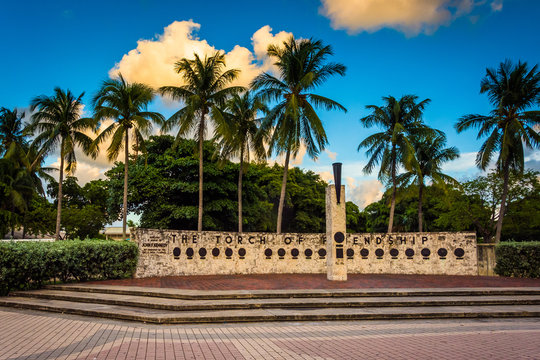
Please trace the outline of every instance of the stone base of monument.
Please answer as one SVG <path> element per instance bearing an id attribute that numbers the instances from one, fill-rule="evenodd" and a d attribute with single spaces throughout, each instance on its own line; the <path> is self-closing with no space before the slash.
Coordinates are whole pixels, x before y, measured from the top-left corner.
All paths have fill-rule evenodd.
<path id="1" fill-rule="evenodd" d="M 347 271 L 346 252 L 347 248 L 345 198 L 345 187 L 341 185 L 341 190 L 339 193 L 339 200 L 335 185 L 331 185 L 326 188 L 326 246 L 328 255 L 327 260 L 327 279 L 331 281 L 347 281 Z"/>
<path id="2" fill-rule="evenodd" d="M 333 290 L 275 290 L 205 291 L 98 285 L 56 285 L 46 289 L 13 293 L 8 297 L 0 297 L 0 306 L 37 310 L 114 319 L 164 324 L 287 321 L 369 320 L 406 319 L 539 317 L 540 313 L 540 288 L 409 289 L 399 290 L 372 289 L 354 290 L 337 289 Z"/>

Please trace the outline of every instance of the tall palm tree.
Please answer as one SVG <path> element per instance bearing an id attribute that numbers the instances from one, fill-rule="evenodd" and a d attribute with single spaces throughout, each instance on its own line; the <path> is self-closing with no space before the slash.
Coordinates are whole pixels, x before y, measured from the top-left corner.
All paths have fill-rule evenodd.
<path id="1" fill-rule="evenodd" d="M 381 106 L 371 105 L 365 107 L 373 112 L 359 120 L 364 127 L 380 126 L 383 131 L 370 135 L 360 143 L 357 150 L 359 151 L 363 148 L 368 148 L 366 154 L 371 157 L 363 170 L 366 174 L 371 173 L 376 165 L 381 164 L 378 176 L 381 181 L 391 180 L 392 188 L 391 205 L 387 232 L 392 233 L 396 199 L 397 175 L 398 167 L 402 165 L 409 169 L 414 161 L 414 148 L 411 141 L 411 136 L 425 136 L 434 131 L 423 124 L 421 119 L 424 109 L 431 100 L 427 99 L 417 103 L 418 95 L 406 95 L 398 100 L 392 96 L 382 97 L 385 104 Z"/>
<path id="2" fill-rule="evenodd" d="M 526 62 L 519 62 L 515 66 L 510 60 L 506 60 L 496 69 L 486 69 L 486 74 L 481 82 L 480 93 L 487 93 L 489 99 L 494 108 L 489 115 L 469 114 L 460 118 L 455 126 L 459 133 L 469 128 L 479 128 L 477 138 L 487 137 L 476 157 L 476 165 L 483 170 L 487 168 L 495 154 L 497 154 L 496 167 L 503 180 L 503 189 L 499 214 L 496 229 L 495 243 L 500 242 L 503 218 L 505 213 L 510 170 L 522 174 L 524 166 L 524 144 L 528 149 L 540 148 L 540 135 L 537 129 L 540 124 L 540 110 L 528 111 L 532 106 L 540 104 L 540 73 L 537 69 L 538 65 L 533 66 L 530 71 Z"/>
<path id="3" fill-rule="evenodd" d="M 65 91 L 57 87 L 54 91 L 54 95 L 49 97 L 44 95 L 34 98 L 31 102 L 31 111 L 38 110 L 32 115 L 31 122 L 27 128 L 30 133 L 38 132 L 33 145 L 42 149 L 32 163 L 40 162 L 43 155 L 51 151 L 59 145 L 60 149 L 60 170 L 55 239 L 58 240 L 60 236 L 62 197 L 62 186 L 64 170 L 69 174 L 75 171 L 77 163 L 75 148 L 79 145 L 85 153 L 89 153 L 92 139 L 84 132 L 95 128 L 95 121 L 90 118 L 81 118 L 83 93 L 76 98 L 69 90 Z"/>
<path id="4" fill-rule="evenodd" d="M 234 94 L 244 90 L 244 87 L 234 86 L 226 87 L 239 75 L 239 70 L 235 69 L 225 70 L 225 55 L 217 51 L 214 55 L 201 59 L 196 53 L 193 60 L 184 58 L 175 63 L 175 71 L 180 74 L 185 84 L 180 86 L 164 86 L 159 89 L 161 94 L 170 96 L 173 100 L 181 100 L 185 105 L 168 119 L 163 128 L 164 132 L 170 130 L 175 126 L 179 126 L 177 139 L 191 131 L 195 131 L 195 137 L 198 142 L 199 166 L 199 187 L 198 232 L 202 231 L 203 201 L 203 143 L 208 121 L 213 120 L 207 116 L 220 112 L 219 107 L 223 105 L 228 98 Z"/>
<path id="5" fill-rule="evenodd" d="M 226 104 L 223 112 L 217 112 L 214 117 L 216 120 L 216 135 L 219 140 L 218 149 L 222 158 L 238 157 L 240 162 L 238 180 L 238 232 L 243 232 L 242 203 L 242 182 L 243 174 L 247 169 L 250 159 L 251 153 L 256 159 L 261 159 L 265 157 L 266 153 L 263 143 L 266 137 L 259 130 L 261 120 L 257 118 L 258 112 L 266 110 L 266 107 L 248 91 L 243 94 L 234 94 Z M 247 160 L 246 165 L 243 160 Z"/>
<path id="6" fill-rule="evenodd" d="M 154 99 L 154 91 L 147 85 L 140 83 L 128 83 L 120 73 L 119 78 L 104 81 L 101 87 L 92 100 L 94 108 L 94 119 L 99 122 L 97 130 L 98 132 L 103 120 L 114 120 L 110 125 L 101 131 L 92 144 L 93 156 L 96 156 L 100 144 L 112 136 L 111 142 L 107 149 L 108 160 L 112 161 L 117 158 L 122 150 L 124 150 L 124 182 L 123 205 L 123 240 L 127 239 L 127 205 L 128 183 L 129 145 L 130 129 L 132 137 L 137 145 L 137 151 L 146 152 L 144 136 L 148 136 L 152 130 L 152 122 L 161 125 L 164 121 L 164 117 L 156 112 L 147 111 L 148 104 Z"/>
<path id="7" fill-rule="evenodd" d="M 331 47 L 323 45 L 322 41 L 308 39 L 296 40 L 292 36 L 280 46 L 270 45 L 267 50 L 268 56 L 275 58 L 275 65 L 279 72 L 279 78 L 267 73 L 259 74 L 253 81 L 251 85 L 254 90 L 259 90 L 257 95 L 263 102 L 276 102 L 277 104 L 266 116 L 261 127 L 266 130 L 273 127 L 273 133 L 269 145 L 268 153 L 285 154 L 285 160 L 277 221 L 277 233 L 281 233 L 283 208 L 284 206 L 288 167 L 291 154 L 295 158 L 302 144 L 306 145 L 308 155 L 312 158 L 316 158 L 320 152 L 324 149 L 328 142 L 322 121 L 315 111 L 314 107 L 321 107 L 327 110 L 338 109 L 346 112 L 345 107 L 335 101 L 325 97 L 311 93 L 316 88 L 333 75 L 344 75 L 346 70 L 344 65 L 325 61 L 327 57 L 333 54 Z"/>
<path id="8" fill-rule="evenodd" d="M 12 146 L 16 146 L 20 148 L 26 144 L 26 141 L 24 135 L 24 126 L 23 119 L 25 115 L 24 111 L 21 113 L 16 109 L 12 110 L 2 107 L 0 110 L 0 155 L 4 155 Z"/>
<path id="9" fill-rule="evenodd" d="M 446 162 L 453 160 L 459 157 L 459 150 L 455 147 L 446 147 L 446 138 L 442 133 L 435 136 L 421 137 L 416 137 L 412 139 L 415 153 L 414 165 L 406 172 L 397 176 L 396 182 L 402 184 L 407 185 L 411 183 L 417 183 L 419 200 L 418 207 L 418 224 L 419 232 L 423 232 L 423 215 L 422 211 L 423 201 L 424 180 L 429 177 L 436 183 L 446 183 L 459 184 L 456 180 L 442 172 L 442 165 Z"/>

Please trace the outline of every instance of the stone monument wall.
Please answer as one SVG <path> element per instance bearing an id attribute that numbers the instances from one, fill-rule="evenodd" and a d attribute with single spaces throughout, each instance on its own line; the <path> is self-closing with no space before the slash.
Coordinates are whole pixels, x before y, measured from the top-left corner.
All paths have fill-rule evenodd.
<path id="1" fill-rule="evenodd" d="M 284 273 L 326 273 L 327 263 L 326 234 L 286 234 L 264 233 L 204 232 L 148 229 L 132 229 L 132 235 L 139 247 L 139 258 L 136 277 L 183 275 L 249 274 Z M 345 258 L 348 273 L 428 274 L 469 275 L 478 275 L 476 237 L 474 233 L 396 233 L 391 235 L 385 234 L 347 234 Z"/>

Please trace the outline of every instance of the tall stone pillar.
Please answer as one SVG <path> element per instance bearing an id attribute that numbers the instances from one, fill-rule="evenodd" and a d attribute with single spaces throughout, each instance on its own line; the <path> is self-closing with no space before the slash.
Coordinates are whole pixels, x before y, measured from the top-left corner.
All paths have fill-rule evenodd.
<path id="1" fill-rule="evenodd" d="M 346 213 L 345 186 L 339 184 L 340 180 L 338 184 L 340 188 L 340 199 L 337 198 L 336 189 L 336 185 L 329 185 L 326 189 L 326 237 L 327 259 L 327 279 L 334 281 L 347 281 L 347 271 L 345 257 L 346 241 Z"/>

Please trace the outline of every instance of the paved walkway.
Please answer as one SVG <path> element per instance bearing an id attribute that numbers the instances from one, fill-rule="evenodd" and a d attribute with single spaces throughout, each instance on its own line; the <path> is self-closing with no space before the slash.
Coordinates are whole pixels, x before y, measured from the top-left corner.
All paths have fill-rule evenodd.
<path id="1" fill-rule="evenodd" d="M 173 326 L 154 326 L 79 317 L 0 308 L 0 359 L 229 359 L 498 359 L 540 359 L 540 319 L 462 320 L 433 320 L 392 322 L 388 321 L 349 322 L 286 323 Z"/>
<path id="2" fill-rule="evenodd" d="M 477 288 L 488 287 L 540 287 L 540 279 L 513 278 L 478 276 L 407 275 L 369 274 L 349 274 L 346 282 L 327 281 L 326 274 L 260 274 L 255 275 L 220 275 L 159 277 L 136 279 L 114 280 L 92 282 L 88 284 L 100 284 L 187 289 L 194 290 L 247 290 L 296 289 L 354 289 L 377 288 L 454 288 L 473 287 Z"/>

